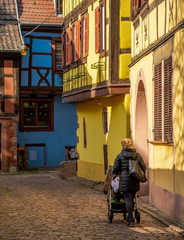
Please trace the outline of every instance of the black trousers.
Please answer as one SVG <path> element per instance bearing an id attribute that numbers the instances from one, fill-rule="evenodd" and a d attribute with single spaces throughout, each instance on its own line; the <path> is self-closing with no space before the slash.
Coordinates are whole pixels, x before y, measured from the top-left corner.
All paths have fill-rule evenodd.
<path id="1" fill-rule="evenodd" d="M 124 197 L 126 206 L 126 209 L 128 213 L 129 217 L 129 222 L 134 221 L 133 213 L 134 207 L 134 200 L 136 192 L 131 192 L 125 191 L 127 192 L 123 192 Z"/>

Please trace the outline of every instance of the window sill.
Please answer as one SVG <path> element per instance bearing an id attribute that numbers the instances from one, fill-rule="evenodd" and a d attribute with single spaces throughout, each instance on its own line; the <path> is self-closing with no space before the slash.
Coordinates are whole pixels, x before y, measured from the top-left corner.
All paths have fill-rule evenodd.
<path id="1" fill-rule="evenodd" d="M 149 143 L 153 145 L 160 145 L 173 146 L 174 144 L 174 142 L 160 141 L 150 141 L 148 140 Z"/>

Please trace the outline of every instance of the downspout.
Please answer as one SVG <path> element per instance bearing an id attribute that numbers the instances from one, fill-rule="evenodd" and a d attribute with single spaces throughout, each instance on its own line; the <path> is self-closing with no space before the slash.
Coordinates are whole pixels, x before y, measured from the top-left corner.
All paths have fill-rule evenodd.
<path id="1" fill-rule="evenodd" d="M 17 19 L 19 32 L 22 44 L 23 46 L 24 44 L 24 39 L 23 39 L 21 30 L 19 18 L 18 7 L 17 0 L 15 0 L 16 11 L 17 15 Z"/>

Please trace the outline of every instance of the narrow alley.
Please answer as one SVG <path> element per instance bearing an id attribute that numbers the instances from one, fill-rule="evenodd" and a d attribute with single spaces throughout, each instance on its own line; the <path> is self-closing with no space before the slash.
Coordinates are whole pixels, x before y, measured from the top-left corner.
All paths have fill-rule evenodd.
<path id="1" fill-rule="evenodd" d="M 31 240 L 35 239 L 42 240 L 92 240 L 118 240 L 129 239 L 134 240 L 145 239 L 149 240 L 164 239 L 171 240 L 178 239 L 182 239 L 181 235 L 166 226 L 146 213 L 141 211 L 141 220 L 140 224 L 135 224 L 134 228 L 129 228 L 123 221 L 122 214 L 115 214 L 112 224 L 108 224 L 106 196 L 100 191 L 70 180 L 64 180 L 60 178 L 57 172 L 50 173 L 15 175 L 0 175 L 0 200 L 1 204 L 0 217 L 0 239 L 7 240 Z"/>

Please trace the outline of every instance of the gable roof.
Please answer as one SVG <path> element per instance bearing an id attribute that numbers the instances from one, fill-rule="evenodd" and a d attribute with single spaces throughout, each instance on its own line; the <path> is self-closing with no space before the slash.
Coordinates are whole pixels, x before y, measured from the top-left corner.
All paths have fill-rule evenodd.
<path id="1" fill-rule="evenodd" d="M 15 1 L 13 0 L 1 0 L 0 7 L 0 51 L 20 51 L 21 46 L 22 42 L 20 36 L 20 35 L 17 18 Z"/>
<path id="2" fill-rule="evenodd" d="M 62 24 L 63 22 L 63 18 L 61 17 L 57 17 L 55 13 L 54 2 L 53 0 L 17 0 L 18 4 L 19 13 L 19 17 L 20 23 L 25 24 Z"/>

